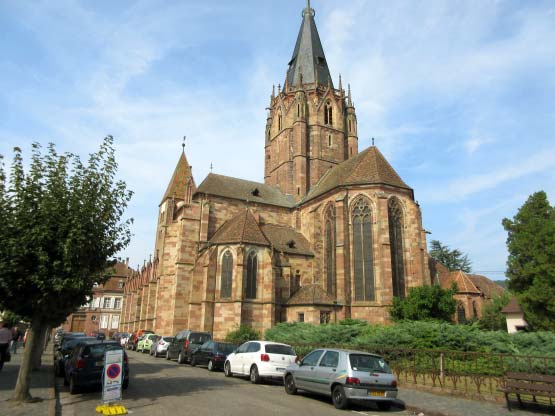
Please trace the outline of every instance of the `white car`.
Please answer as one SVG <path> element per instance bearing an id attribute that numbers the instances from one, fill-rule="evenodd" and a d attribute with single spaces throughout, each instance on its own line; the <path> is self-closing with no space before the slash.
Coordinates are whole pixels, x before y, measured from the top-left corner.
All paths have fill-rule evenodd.
<path id="1" fill-rule="evenodd" d="M 289 365 L 297 362 L 298 357 L 292 347 L 288 345 L 269 341 L 248 341 L 237 348 L 237 350 L 229 355 L 226 360 L 224 366 L 224 372 L 225 376 L 229 377 L 233 375 L 248 375 L 252 383 L 259 383 L 262 378 L 283 378 L 285 370 Z"/>

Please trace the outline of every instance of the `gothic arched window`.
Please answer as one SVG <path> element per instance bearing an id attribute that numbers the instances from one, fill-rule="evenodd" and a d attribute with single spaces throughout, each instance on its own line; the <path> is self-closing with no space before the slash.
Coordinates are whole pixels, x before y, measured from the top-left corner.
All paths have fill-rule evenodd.
<path id="1" fill-rule="evenodd" d="M 326 285 L 326 290 L 328 294 L 334 297 L 336 296 L 336 266 L 335 259 L 336 261 L 335 238 L 335 211 L 332 205 L 326 211 L 324 220 L 325 222 L 325 243 L 324 241 L 325 252 Z"/>
<path id="2" fill-rule="evenodd" d="M 325 106 L 324 109 L 324 124 L 328 125 L 332 125 L 333 123 L 333 114 L 332 109 L 331 102 L 328 101 Z"/>
<path id="3" fill-rule="evenodd" d="M 398 200 L 392 197 L 388 202 L 388 210 L 389 230 L 392 278 L 393 296 L 404 298 L 405 296 L 405 287 L 404 264 L 402 231 L 403 225 L 402 209 Z"/>
<path id="4" fill-rule="evenodd" d="M 282 129 L 282 115 L 281 110 L 279 110 L 278 115 L 278 131 L 281 131 Z"/>
<path id="5" fill-rule="evenodd" d="M 252 251 L 249 254 L 247 258 L 247 270 L 245 292 L 245 297 L 248 299 L 255 299 L 257 291 L 257 271 L 258 265 L 256 252 Z"/>
<path id="6" fill-rule="evenodd" d="M 230 250 L 226 250 L 222 257 L 221 268 L 221 275 L 220 298 L 231 298 L 232 288 L 233 266 L 233 256 Z"/>
<path id="7" fill-rule="evenodd" d="M 355 301 L 364 301 L 375 300 L 375 290 L 373 264 L 372 229 L 372 221 L 369 203 L 366 199 L 360 198 L 355 204 L 352 211 L 353 243 L 354 295 Z"/>
<path id="8" fill-rule="evenodd" d="M 462 302 L 458 302 L 457 309 L 457 322 L 461 324 L 464 323 L 466 323 L 466 315 L 464 305 L 463 306 Z"/>

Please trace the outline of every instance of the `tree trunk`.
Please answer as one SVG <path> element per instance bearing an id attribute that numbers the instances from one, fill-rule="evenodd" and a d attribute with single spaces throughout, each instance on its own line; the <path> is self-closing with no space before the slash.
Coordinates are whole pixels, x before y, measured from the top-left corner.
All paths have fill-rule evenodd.
<path id="1" fill-rule="evenodd" d="M 33 354 L 31 358 L 31 372 L 39 369 L 41 365 L 41 358 L 45 348 L 45 342 L 47 333 L 49 329 L 47 325 L 42 325 L 39 331 L 38 336 L 35 337 L 35 346 L 33 349 Z"/>
<path id="2" fill-rule="evenodd" d="M 30 393 L 30 379 L 31 363 L 35 348 L 41 348 L 41 344 L 36 341 L 43 325 L 42 319 L 35 317 L 32 320 L 27 337 L 23 356 L 16 384 L 13 395 L 10 400 L 13 402 L 28 402 L 33 400 L 33 399 Z"/>

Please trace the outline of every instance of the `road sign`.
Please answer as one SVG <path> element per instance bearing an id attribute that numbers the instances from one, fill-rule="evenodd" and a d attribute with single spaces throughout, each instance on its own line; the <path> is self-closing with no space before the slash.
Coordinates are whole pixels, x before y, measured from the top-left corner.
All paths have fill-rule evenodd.
<path id="1" fill-rule="evenodd" d="M 103 387 L 102 400 L 104 403 L 108 403 L 121 400 L 122 396 L 121 394 L 122 388 L 122 376 L 123 356 L 124 352 L 121 348 L 116 350 L 106 350 L 105 355 L 103 377 Z"/>

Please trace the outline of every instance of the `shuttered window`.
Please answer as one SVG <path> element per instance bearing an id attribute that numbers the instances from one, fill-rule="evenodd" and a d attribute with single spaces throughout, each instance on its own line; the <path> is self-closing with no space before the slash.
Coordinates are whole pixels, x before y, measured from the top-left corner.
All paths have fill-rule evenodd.
<path id="1" fill-rule="evenodd" d="M 373 263 L 372 228 L 371 214 L 369 204 L 367 200 L 361 198 L 356 203 L 352 212 L 353 240 L 354 292 L 354 297 L 355 301 L 364 301 L 375 300 L 375 289 Z"/>
<path id="2" fill-rule="evenodd" d="M 231 298 L 232 288 L 233 262 L 233 257 L 231 252 L 228 250 L 222 255 L 221 275 L 221 279 L 220 298 Z"/>

